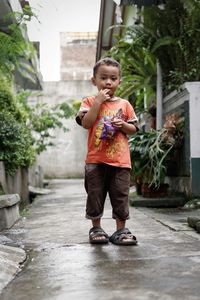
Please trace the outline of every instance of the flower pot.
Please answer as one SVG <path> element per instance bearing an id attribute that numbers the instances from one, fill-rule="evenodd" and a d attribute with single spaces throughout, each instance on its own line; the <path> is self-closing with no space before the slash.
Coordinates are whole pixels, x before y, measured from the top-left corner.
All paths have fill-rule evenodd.
<path id="1" fill-rule="evenodd" d="M 158 198 L 167 196 L 168 192 L 168 189 L 169 185 L 164 183 L 160 185 L 159 188 L 155 188 L 155 186 L 150 186 L 147 184 L 143 184 L 142 187 L 142 196 L 146 198 Z"/>
<path id="2" fill-rule="evenodd" d="M 135 183 L 136 191 L 137 195 L 142 195 L 142 184 L 140 183 Z"/>

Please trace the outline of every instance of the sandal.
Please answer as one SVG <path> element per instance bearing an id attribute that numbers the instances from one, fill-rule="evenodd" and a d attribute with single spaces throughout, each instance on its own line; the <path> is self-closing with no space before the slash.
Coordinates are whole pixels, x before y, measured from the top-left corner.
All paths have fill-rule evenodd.
<path id="1" fill-rule="evenodd" d="M 105 244 L 109 242 L 109 238 L 107 234 L 102 228 L 98 227 L 92 227 L 89 232 L 89 239 L 91 244 Z"/>
<path id="2" fill-rule="evenodd" d="M 117 245 L 126 245 L 124 246 L 131 245 L 135 245 L 137 244 L 137 240 L 135 236 L 132 234 L 128 228 L 122 228 L 124 229 L 120 229 L 113 233 L 109 240 L 114 244 Z"/>

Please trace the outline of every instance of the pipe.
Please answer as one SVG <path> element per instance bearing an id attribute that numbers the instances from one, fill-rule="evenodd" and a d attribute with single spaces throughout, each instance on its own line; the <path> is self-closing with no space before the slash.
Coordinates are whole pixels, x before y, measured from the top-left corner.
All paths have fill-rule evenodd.
<path id="1" fill-rule="evenodd" d="M 157 111 L 156 118 L 156 129 L 159 130 L 162 128 L 162 122 L 163 104 L 163 100 L 162 83 L 162 72 L 160 64 L 158 60 L 157 61 L 157 82 L 156 99 L 156 104 L 157 102 L 156 109 L 156 113 Z"/>

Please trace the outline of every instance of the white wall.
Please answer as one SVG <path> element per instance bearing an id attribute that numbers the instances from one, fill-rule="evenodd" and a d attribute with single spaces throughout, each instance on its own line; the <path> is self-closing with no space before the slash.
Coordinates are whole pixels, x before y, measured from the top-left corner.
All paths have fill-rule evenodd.
<path id="1" fill-rule="evenodd" d="M 83 129 L 83 128 L 76 124 L 74 118 L 65 120 L 64 125 L 71 130 L 68 132 L 64 132 L 59 129 L 55 130 L 54 134 L 56 137 L 53 141 L 57 146 L 50 147 L 38 157 L 37 163 L 42 167 L 44 173 L 44 177 L 53 178 L 82 177 L 84 173 L 84 162 L 86 154 L 87 134 L 87 130 Z M 50 105 L 53 105 L 65 101 L 70 101 L 70 99 L 82 99 L 83 97 L 95 94 L 96 90 L 94 86 L 92 86 L 91 82 L 83 80 L 84 81 L 71 81 L 49 82 L 44 82 L 44 86 L 43 97 L 40 96 L 40 102 L 42 98 L 42 100 Z"/>
<path id="2" fill-rule="evenodd" d="M 190 119 L 190 147 L 191 157 L 194 158 L 200 158 L 200 108 L 200 82 L 187 82 L 183 85 L 188 91 L 190 95 L 190 101 L 189 103 L 190 107 L 189 111 Z"/>

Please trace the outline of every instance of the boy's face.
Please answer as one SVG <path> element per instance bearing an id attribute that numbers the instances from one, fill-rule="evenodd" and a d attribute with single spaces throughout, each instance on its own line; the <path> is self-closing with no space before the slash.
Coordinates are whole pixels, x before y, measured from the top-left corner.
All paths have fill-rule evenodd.
<path id="1" fill-rule="evenodd" d="M 108 89 L 110 97 L 112 97 L 117 88 L 121 81 L 120 80 L 120 72 L 118 68 L 114 66 L 100 65 L 95 76 L 95 77 L 92 78 L 92 83 L 96 86 L 99 91 L 101 90 Z"/>

